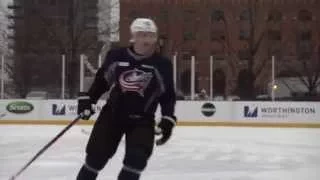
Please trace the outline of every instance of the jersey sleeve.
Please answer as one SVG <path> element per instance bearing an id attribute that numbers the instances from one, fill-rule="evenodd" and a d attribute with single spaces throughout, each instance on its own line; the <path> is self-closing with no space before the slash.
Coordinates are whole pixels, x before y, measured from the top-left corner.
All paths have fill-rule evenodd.
<path id="1" fill-rule="evenodd" d="M 163 75 L 162 73 L 163 78 L 163 82 L 165 87 L 165 91 L 160 97 L 159 101 L 161 109 L 161 112 L 162 116 L 170 117 L 175 119 L 174 113 L 175 113 L 176 96 L 174 87 L 173 74 L 173 69 L 172 64 L 170 60 L 167 60 L 165 66 L 163 70 Z"/>
<path id="2" fill-rule="evenodd" d="M 102 65 L 98 70 L 95 76 L 94 82 L 92 84 L 88 91 L 88 94 L 93 102 L 95 104 L 102 95 L 103 94 L 110 89 L 111 84 L 110 79 L 111 73 L 109 72 L 110 70 L 110 66 L 113 64 L 114 60 L 114 54 L 116 54 L 112 51 L 109 51 L 107 54 L 105 59 Z"/>

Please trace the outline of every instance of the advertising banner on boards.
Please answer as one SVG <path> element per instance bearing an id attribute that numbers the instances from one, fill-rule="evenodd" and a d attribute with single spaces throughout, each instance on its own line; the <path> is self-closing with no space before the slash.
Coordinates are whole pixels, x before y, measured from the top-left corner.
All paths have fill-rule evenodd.
<path id="1" fill-rule="evenodd" d="M 70 120 L 74 119 L 77 115 L 77 100 L 48 100 L 46 104 L 44 106 L 44 110 L 41 115 L 42 117 L 41 116 L 42 119 L 55 120 L 66 120 L 70 119 Z M 94 107 L 95 114 L 93 115 L 91 119 L 96 119 L 103 107 L 105 103 L 106 102 L 102 100 L 98 102 Z"/>
<path id="2" fill-rule="evenodd" d="M 234 120 L 257 120 L 261 121 L 265 120 L 270 121 L 279 121 L 286 122 L 286 121 L 290 122 L 295 121 L 299 122 L 308 121 L 320 121 L 320 103 L 312 102 L 235 102 L 234 115 Z"/>
<path id="3" fill-rule="evenodd" d="M 230 112 L 232 108 L 230 102 L 225 102 L 203 101 L 178 101 L 176 105 L 175 113 L 178 118 L 178 120 L 183 121 L 226 121 L 231 120 L 232 115 Z M 160 107 L 158 107 L 157 115 L 158 119 L 161 115 L 160 112 Z"/>
<path id="4" fill-rule="evenodd" d="M 25 120 L 23 119 L 30 120 L 37 120 L 39 117 L 39 112 L 40 112 L 42 108 L 41 103 L 42 105 L 42 102 L 37 100 L 27 100 L 17 99 L 14 99 L 10 100 L 1 100 L 0 103 L 0 120 Z"/>
<path id="5" fill-rule="evenodd" d="M 320 103 L 314 102 L 244 102 L 216 101 L 178 101 L 176 105 L 175 114 L 180 122 L 240 122 L 244 121 L 249 122 L 262 122 L 266 123 L 271 122 L 283 122 L 320 123 Z M 33 100 L 14 99 L 10 100 L 0 100 L 0 121 L 18 120 L 25 121 L 31 120 L 34 121 L 48 121 L 73 120 L 77 115 L 77 100 Z M 90 118 L 94 121 L 98 116 L 105 104 L 105 100 L 100 100 L 94 108 L 96 113 Z M 161 116 L 161 110 L 159 105 L 156 114 L 156 120 L 159 120 Z"/>

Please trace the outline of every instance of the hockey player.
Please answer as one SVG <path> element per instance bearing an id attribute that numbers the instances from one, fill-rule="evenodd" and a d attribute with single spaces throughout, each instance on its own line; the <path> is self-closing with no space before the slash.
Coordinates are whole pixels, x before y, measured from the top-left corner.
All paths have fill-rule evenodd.
<path id="1" fill-rule="evenodd" d="M 154 115 L 158 104 L 160 104 L 162 117 L 156 129 L 160 129 L 162 136 L 156 140 L 156 145 L 162 145 L 166 143 L 172 134 L 172 130 L 176 123 L 176 118 L 174 115 L 174 110 L 176 99 L 173 83 L 173 73 L 171 61 L 155 52 L 157 41 L 157 28 L 155 24 L 151 19 L 141 18 L 137 18 L 132 23 L 130 27 L 132 37 L 130 41 L 132 46 L 109 51 L 103 65 L 98 71 L 94 81 L 88 92 L 84 93 L 80 93 L 78 103 L 78 112 L 85 115 L 84 119 L 89 119 L 93 112 L 92 107 L 104 92 L 108 91 L 109 95 L 106 104 L 103 108 L 96 121 L 89 139 L 86 149 L 86 157 L 85 162 L 77 176 L 77 180 L 95 180 L 99 172 L 106 164 L 116 151 L 122 136 L 125 136 L 125 154 L 123 162 L 123 166 L 118 176 L 118 180 L 139 180 L 141 172 L 145 169 L 148 160 L 152 153 L 155 139 L 155 126 Z"/>

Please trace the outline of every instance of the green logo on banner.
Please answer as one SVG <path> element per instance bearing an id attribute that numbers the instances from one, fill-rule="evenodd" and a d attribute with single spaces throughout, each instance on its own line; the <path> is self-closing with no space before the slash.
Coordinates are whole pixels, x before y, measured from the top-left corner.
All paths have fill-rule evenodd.
<path id="1" fill-rule="evenodd" d="M 34 108 L 34 107 L 31 103 L 23 101 L 15 101 L 17 102 L 12 102 L 8 104 L 6 108 L 7 110 L 8 111 L 12 113 L 21 114 L 27 113 L 31 112 Z"/>

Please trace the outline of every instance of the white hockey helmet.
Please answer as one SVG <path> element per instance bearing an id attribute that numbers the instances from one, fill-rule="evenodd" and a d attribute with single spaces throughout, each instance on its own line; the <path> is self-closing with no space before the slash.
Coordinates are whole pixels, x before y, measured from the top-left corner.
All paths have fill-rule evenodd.
<path id="1" fill-rule="evenodd" d="M 148 18 L 137 18 L 131 23 L 130 28 L 131 33 L 140 32 L 138 31 L 147 32 L 152 32 L 157 33 L 157 27 L 154 21 Z"/>

